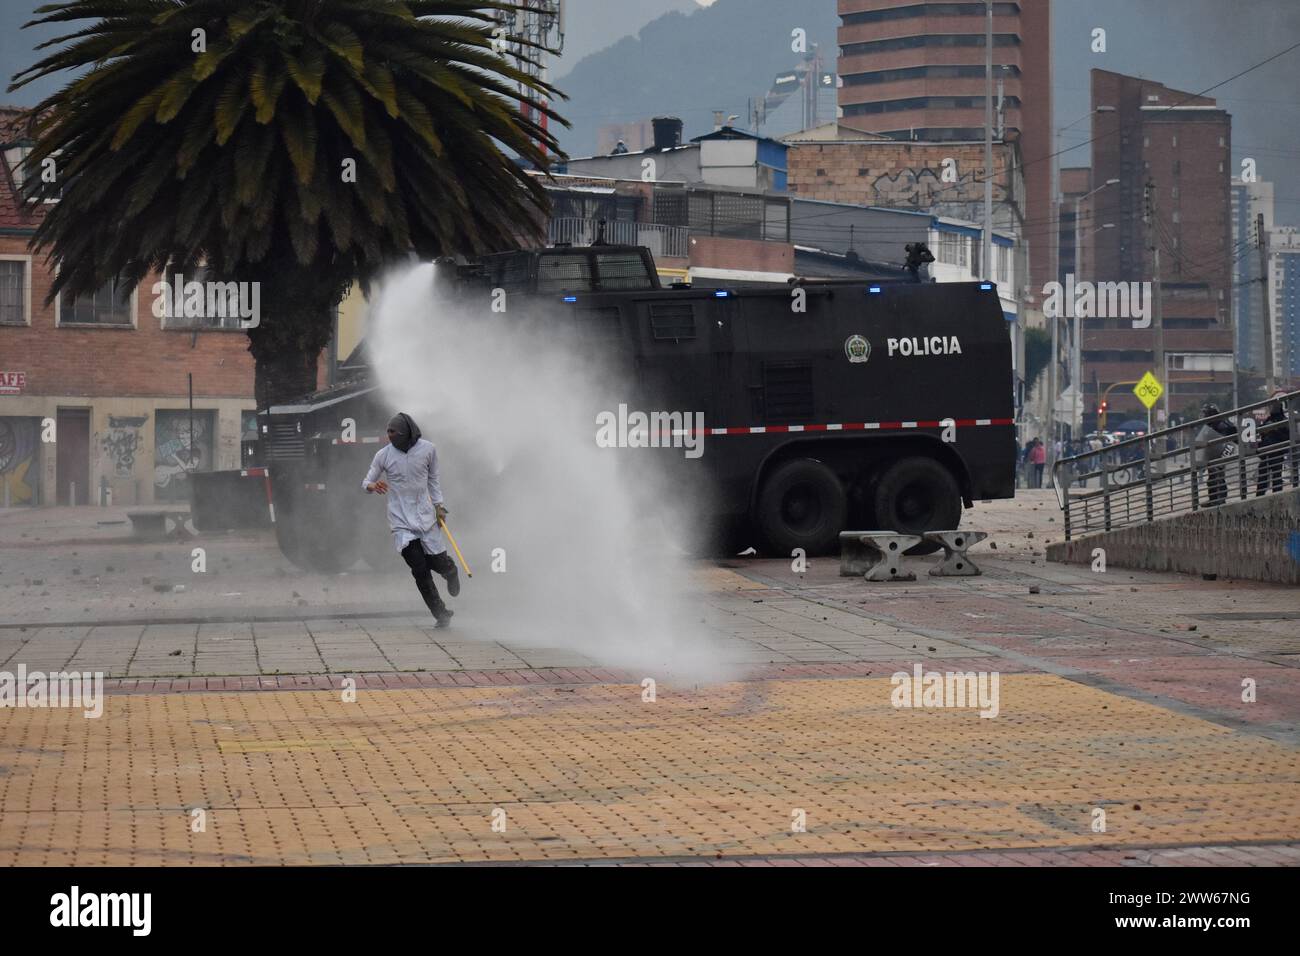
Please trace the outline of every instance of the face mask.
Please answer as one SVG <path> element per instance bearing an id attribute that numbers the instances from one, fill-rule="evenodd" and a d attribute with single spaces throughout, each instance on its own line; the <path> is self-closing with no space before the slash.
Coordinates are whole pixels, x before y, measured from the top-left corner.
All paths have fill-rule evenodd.
<path id="1" fill-rule="evenodd" d="M 407 452 L 421 436 L 421 431 L 407 413 L 397 413 L 388 424 L 388 428 L 395 432 L 392 442 L 393 446 L 403 453 Z"/>

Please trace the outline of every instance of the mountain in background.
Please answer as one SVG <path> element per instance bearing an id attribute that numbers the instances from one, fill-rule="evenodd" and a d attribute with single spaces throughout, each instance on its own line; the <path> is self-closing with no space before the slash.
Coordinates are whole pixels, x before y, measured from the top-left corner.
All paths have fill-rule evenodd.
<path id="1" fill-rule="evenodd" d="M 584 58 L 605 48 L 625 36 L 635 35 L 647 23 L 670 11 L 690 12 L 700 8 L 696 0 L 565 0 L 565 25 L 566 33 L 562 57 L 553 63 L 551 73 L 553 77 L 562 77 Z"/>
<path id="2" fill-rule="evenodd" d="M 711 131 L 714 109 L 741 116 L 738 126 L 745 126 L 749 99 L 764 96 L 778 74 L 791 70 L 802 57 L 791 49 L 794 28 L 806 30 L 808 45 L 820 43 L 830 71 L 834 69 L 838 18 L 833 0 L 720 0 L 687 14 L 673 11 L 647 23 L 636 37 L 628 36 L 578 62 L 556 83 L 571 99 L 557 104 L 558 111 L 572 124 L 572 130 L 557 130 L 563 147 L 572 156 L 590 155 L 595 149 L 597 128 L 603 124 L 647 119 L 658 114 L 683 118 L 685 138 Z"/>

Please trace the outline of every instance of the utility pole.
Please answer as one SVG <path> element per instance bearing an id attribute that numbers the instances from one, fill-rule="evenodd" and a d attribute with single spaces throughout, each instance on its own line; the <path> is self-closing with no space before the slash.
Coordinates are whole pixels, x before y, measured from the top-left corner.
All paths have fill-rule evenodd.
<path id="1" fill-rule="evenodd" d="M 1256 220 L 1257 240 L 1260 259 L 1262 314 L 1264 328 L 1265 382 L 1265 391 L 1268 396 L 1272 395 L 1276 386 L 1274 374 L 1273 339 L 1273 331 L 1271 321 L 1271 307 L 1269 292 L 1268 234 L 1265 229 L 1263 213 L 1259 213 Z"/>
<path id="2" fill-rule="evenodd" d="M 992 212 L 993 170 L 992 147 L 993 111 L 993 8 L 992 0 L 986 0 L 986 71 L 985 148 L 984 152 L 985 174 L 984 221 L 984 238 L 982 260 L 982 276 L 987 281 L 993 281 L 992 256 Z"/>
<path id="3" fill-rule="evenodd" d="M 1156 199 L 1156 189 L 1153 182 L 1148 180 L 1145 189 L 1144 223 L 1146 227 L 1149 248 L 1153 254 L 1152 288 L 1153 294 L 1153 315 L 1155 375 L 1164 388 L 1160 401 L 1164 415 L 1163 427 L 1169 427 L 1169 397 L 1172 390 L 1172 382 L 1168 380 L 1168 373 L 1164 347 L 1160 245 L 1154 223 L 1157 214 Z"/>

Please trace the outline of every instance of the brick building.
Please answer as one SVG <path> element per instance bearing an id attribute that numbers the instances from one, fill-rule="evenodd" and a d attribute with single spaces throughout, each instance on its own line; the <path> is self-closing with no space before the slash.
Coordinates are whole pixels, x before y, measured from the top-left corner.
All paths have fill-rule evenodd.
<path id="1" fill-rule="evenodd" d="M 1213 100 L 1170 89 L 1157 82 L 1093 69 L 1092 183 L 1099 184 L 1117 178 L 1119 184 L 1096 192 L 1082 211 L 1094 228 L 1083 230 L 1084 279 L 1114 282 L 1154 282 L 1155 248 L 1160 250 L 1161 295 L 1167 375 L 1155 367 L 1155 327 L 1135 330 L 1129 317 L 1084 319 L 1083 381 L 1091 412 L 1107 385 L 1137 380 L 1150 369 L 1167 385 L 1170 415 L 1194 413 L 1204 399 L 1231 400 L 1233 341 L 1231 321 L 1231 118 Z M 1145 417 L 1145 410 L 1128 387 L 1116 387 L 1109 397 L 1112 421 L 1117 412 Z M 1148 201 L 1153 215 L 1145 222 Z"/>
<path id="2" fill-rule="evenodd" d="M 927 3 L 914 0 L 839 0 L 839 103 L 843 125 L 904 140 L 970 142 L 984 139 L 986 83 L 985 46 L 986 6 L 984 2 Z M 1038 288 L 1056 275 L 1054 237 L 1047 225 L 1053 220 L 1052 169 L 1053 140 L 1050 9 L 1048 0 L 993 3 L 993 76 L 1002 109 L 999 119 L 995 100 L 995 138 L 1018 142 L 1023 159 L 1026 188 L 1025 218 L 1039 227 L 1028 237 L 1030 283 Z M 978 163 L 965 169 L 982 167 L 982 152 Z"/>
<path id="3" fill-rule="evenodd" d="M 21 112 L 0 108 L 0 146 L 6 160 L 0 168 L 0 505 L 100 503 L 102 490 L 111 490 L 113 504 L 144 504 L 188 499 L 187 472 L 240 467 L 242 434 L 253 429 L 253 366 L 245 334 L 234 320 L 225 328 L 195 328 L 195 320 L 154 316 L 153 276 L 125 298 L 109 287 L 71 302 L 63 296 L 46 305 L 53 272 L 43 256 L 33 255 L 27 246 L 44 212 L 44 206 L 23 201 L 18 193 L 24 173 L 22 162 L 32 144 Z M 193 425 L 189 405 L 190 375 L 193 381 Z"/>

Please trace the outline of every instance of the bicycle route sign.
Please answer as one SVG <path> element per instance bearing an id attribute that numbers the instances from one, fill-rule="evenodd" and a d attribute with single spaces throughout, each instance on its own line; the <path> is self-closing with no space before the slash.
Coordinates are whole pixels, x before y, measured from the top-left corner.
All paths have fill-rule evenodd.
<path id="1" fill-rule="evenodd" d="M 1164 390 L 1162 385 L 1149 370 L 1144 375 L 1134 388 L 1134 393 L 1148 410 L 1158 401 Z"/>

